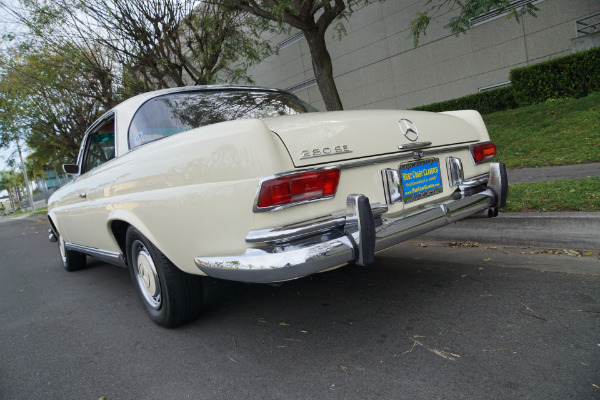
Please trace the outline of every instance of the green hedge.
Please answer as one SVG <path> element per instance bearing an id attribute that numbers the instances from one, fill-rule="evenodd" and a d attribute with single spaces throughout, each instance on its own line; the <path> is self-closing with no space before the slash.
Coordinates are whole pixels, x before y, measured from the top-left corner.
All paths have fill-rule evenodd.
<path id="1" fill-rule="evenodd" d="M 416 110 L 431 111 L 435 112 L 466 109 L 474 109 L 484 114 L 542 102 L 555 98 L 574 98 L 583 97 L 591 93 L 600 91 L 600 47 L 525 67 L 517 68 L 510 72 L 511 86 L 487 91 L 455 99 L 414 108 Z"/>
<path id="2" fill-rule="evenodd" d="M 516 100 L 521 105 L 526 105 L 538 103 L 555 98 L 575 98 L 584 97 L 590 93 L 600 91 L 600 47 L 586 51 L 536 64 L 528 67 L 517 68 L 511 71 L 510 76 Z"/>
<path id="3" fill-rule="evenodd" d="M 471 109 L 476 110 L 483 114 L 494 112 L 500 110 L 511 109 L 519 106 L 514 96 L 514 92 L 512 86 L 501 88 L 487 91 L 455 99 L 418 107 L 413 109 L 417 110 L 437 112 L 445 111 Z"/>

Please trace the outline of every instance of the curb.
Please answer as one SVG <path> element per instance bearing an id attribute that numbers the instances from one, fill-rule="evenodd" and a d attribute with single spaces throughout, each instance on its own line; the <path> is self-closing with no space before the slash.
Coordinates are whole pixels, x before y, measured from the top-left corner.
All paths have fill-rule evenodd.
<path id="1" fill-rule="evenodd" d="M 1 218 L 0 217 L 0 222 L 6 222 L 20 220 L 34 220 L 37 222 L 46 222 L 48 221 L 46 215 L 38 214 L 33 215 L 31 214 L 22 214 L 24 215 L 13 216 L 9 216 Z"/>
<path id="2" fill-rule="evenodd" d="M 528 245 L 540 247 L 588 249 L 593 250 L 600 249 L 600 212 L 552 212 L 550 213 L 501 213 L 498 218 L 488 219 L 465 219 L 428 233 L 422 237 L 441 240 L 458 241 L 470 240 L 512 245 Z"/>

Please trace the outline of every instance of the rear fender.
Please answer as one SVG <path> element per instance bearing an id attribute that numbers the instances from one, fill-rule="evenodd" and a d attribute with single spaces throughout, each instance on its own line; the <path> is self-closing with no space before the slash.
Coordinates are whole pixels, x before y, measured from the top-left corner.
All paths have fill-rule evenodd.
<path id="1" fill-rule="evenodd" d="M 474 110 L 460 110 L 458 111 L 450 111 L 442 112 L 442 114 L 453 116 L 459 118 L 463 120 L 467 123 L 474 128 L 479 135 L 481 142 L 490 141 L 489 134 L 480 113 Z"/>

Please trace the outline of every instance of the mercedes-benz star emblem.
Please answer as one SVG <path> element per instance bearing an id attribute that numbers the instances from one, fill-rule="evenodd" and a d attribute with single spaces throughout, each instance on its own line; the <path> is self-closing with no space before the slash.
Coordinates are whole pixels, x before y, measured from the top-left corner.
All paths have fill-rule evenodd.
<path id="1" fill-rule="evenodd" d="M 408 140 L 412 141 L 416 141 L 419 137 L 419 133 L 417 128 L 410 120 L 406 119 L 400 119 L 399 124 L 400 128 L 403 134 Z"/>

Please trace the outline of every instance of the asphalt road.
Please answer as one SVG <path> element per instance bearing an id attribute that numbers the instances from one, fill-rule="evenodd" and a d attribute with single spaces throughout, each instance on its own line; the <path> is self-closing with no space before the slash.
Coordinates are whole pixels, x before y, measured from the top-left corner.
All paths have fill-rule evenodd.
<path id="1" fill-rule="evenodd" d="M 220 283 L 216 299 L 199 320 L 172 331 L 155 326 L 144 314 L 126 270 L 94 261 L 83 271 L 68 273 L 62 269 L 56 245 L 47 241 L 46 224 L 31 220 L 0 221 L 0 399 L 159 399 L 307 399 L 600 399 L 600 261 L 598 252 L 580 258 L 551 254 L 536 254 L 542 249 L 482 245 L 478 248 L 451 248 L 438 241 L 412 241 L 380 254 L 372 267 L 351 266 L 278 286 Z"/>

